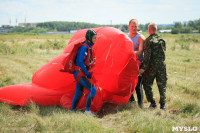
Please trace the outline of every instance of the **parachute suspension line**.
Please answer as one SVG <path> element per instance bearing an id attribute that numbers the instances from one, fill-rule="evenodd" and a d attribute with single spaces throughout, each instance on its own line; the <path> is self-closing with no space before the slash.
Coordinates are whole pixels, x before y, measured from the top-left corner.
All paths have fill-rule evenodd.
<path id="1" fill-rule="evenodd" d="M 23 104 L 21 103 L 16 102 L 9 100 L 1 98 L 0 99 L 11 103 L 15 103 L 20 105 L 23 106 Z"/>
<path id="2" fill-rule="evenodd" d="M 108 52 L 106 56 L 105 61 L 107 61 L 108 56 L 110 52 L 112 45 L 113 44 L 111 44 Z"/>

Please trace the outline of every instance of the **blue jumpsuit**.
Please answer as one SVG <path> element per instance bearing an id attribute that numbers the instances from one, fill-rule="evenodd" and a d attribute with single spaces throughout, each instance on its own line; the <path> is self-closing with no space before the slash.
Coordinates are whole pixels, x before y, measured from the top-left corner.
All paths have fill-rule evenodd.
<path id="1" fill-rule="evenodd" d="M 90 93 L 87 98 L 86 107 L 86 111 L 90 111 L 90 107 L 94 97 L 95 97 L 96 93 L 96 89 L 94 85 L 84 76 L 82 76 L 80 80 L 80 84 L 78 83 L 76 83 L 76 91 L 73 99 L 72 104 L 71 110 L 75 110 L 78 103 L 81 97 L 83 92 L 83 88 L 87 88 L 90 92 Z M 78 51 L 76 61 L 76 66 L 78 66 L 82 69 L 79 71 L 83 71 L 86 75 L 90 75 L 90 74 L 87 69 L 84 63 L 87 58 L 87 53 L 89 50 L 88 51 L 87 46 L 81 46 Z M 75 71 L 74 74 L 74 78 L 77 79 L 77 77 L 78 71 Z M 90 47 L 92 47 L 92 46 L 89 42 L 85 41 L 87 42 L 84 44 L 86 44 Z"/>

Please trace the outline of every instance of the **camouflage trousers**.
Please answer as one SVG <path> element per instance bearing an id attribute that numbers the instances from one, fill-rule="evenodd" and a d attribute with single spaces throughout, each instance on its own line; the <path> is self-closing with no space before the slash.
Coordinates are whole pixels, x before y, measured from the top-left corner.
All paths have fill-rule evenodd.
<path id="1" fill-rule="evenodd" d="M 161 64 L 163 65 L 155 66 L 157 67 L 153 66 L 148 67 L 146 71 L 144 72 L 143 77 L 143 88 L 144 88 L 147 100 L 152 103 L 153 102 L 155 102 L 155 98 L 154 100 L 153 96 L 152 88 L 153 84 L 155 78 L 156 80 L 156 81 L 159 91 L 160 95 L 160 99 L 159 103 L 161 104 L 165 104 L 166 100 L 166 87 L 167 79 L 166 66 L 165 64 Z"/>

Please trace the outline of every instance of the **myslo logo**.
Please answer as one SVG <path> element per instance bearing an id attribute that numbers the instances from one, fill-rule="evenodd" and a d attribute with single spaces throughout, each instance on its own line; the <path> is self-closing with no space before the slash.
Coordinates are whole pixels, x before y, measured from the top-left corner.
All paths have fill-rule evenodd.
<path id="1" fill-rule="evenodd" d="M 174 127 L 173 125 L 172 130 L 173 131 L 198 131 L 198 128 L 196 127 L 190 127 L 184 126 L 186 127 L 180 126 L 178 126 Z"/>

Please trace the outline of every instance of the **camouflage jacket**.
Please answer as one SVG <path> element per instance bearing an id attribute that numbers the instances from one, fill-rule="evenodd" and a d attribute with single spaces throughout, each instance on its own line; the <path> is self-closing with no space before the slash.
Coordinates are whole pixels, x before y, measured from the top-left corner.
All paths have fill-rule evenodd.
<path id="1" fill-rule="evenodd" d="M 166 45 L 165 41 L 157 34 L 153 34 L 151 35 L 145 40 L 144 47 L 144 57 L 142 69 L 146 70 L 149 65 L 151 65 L 152 67 L 156 66 L 154 67 L 161 65 L 161 64 L 165 64 L 165 59 Z"/>

